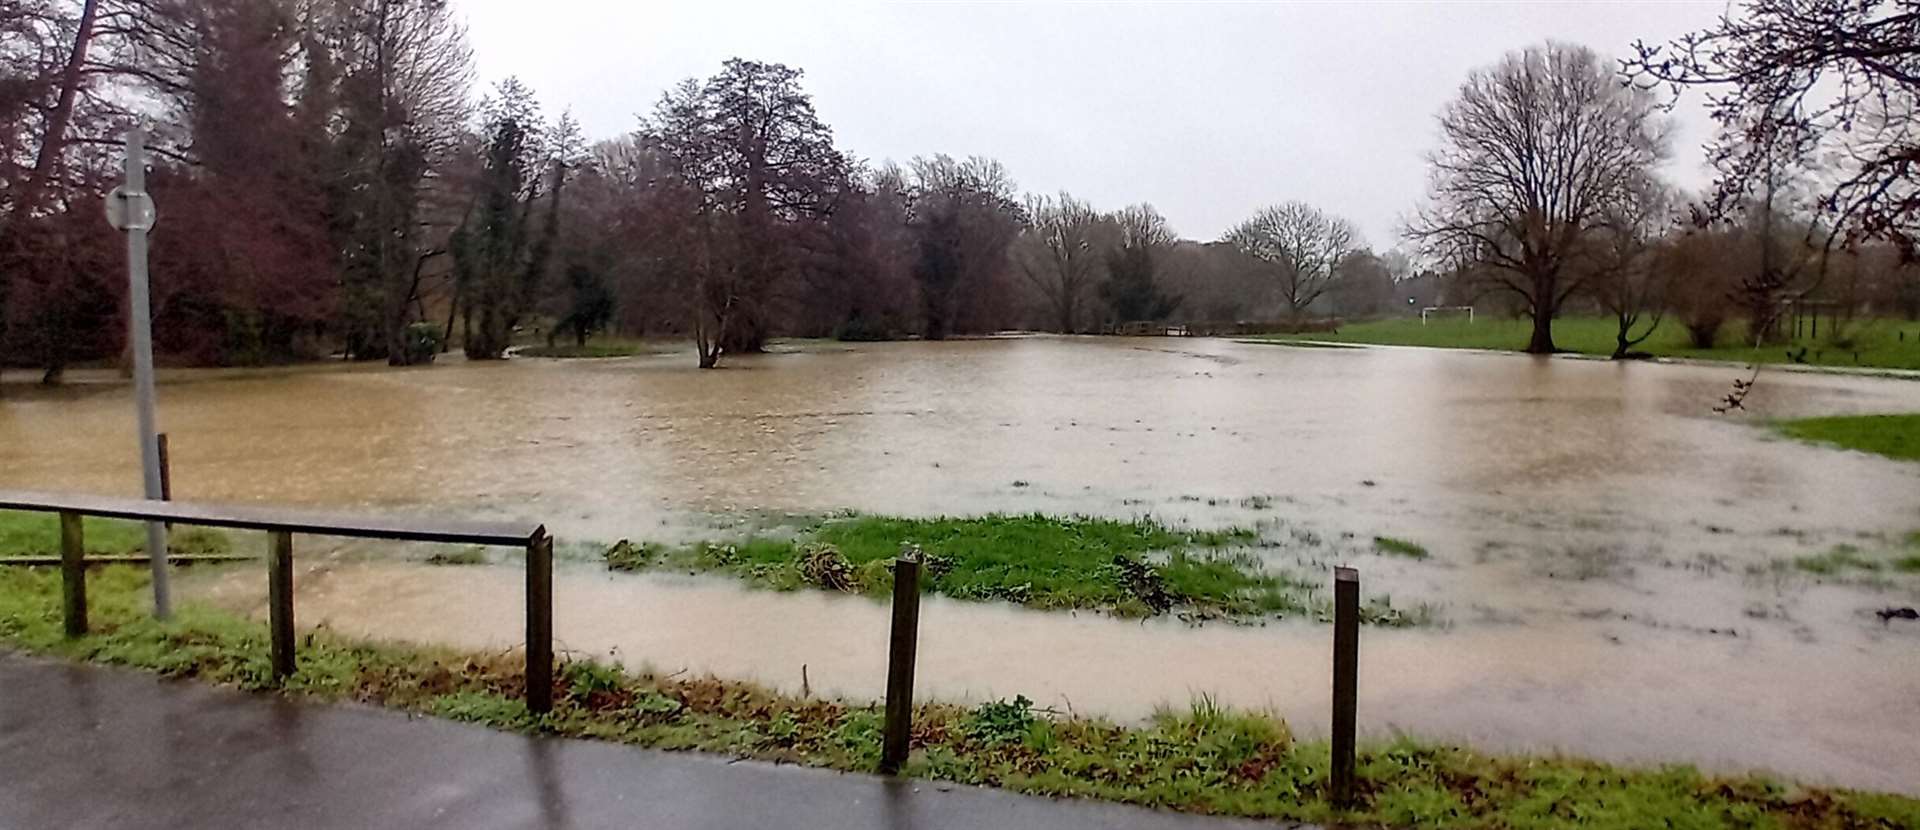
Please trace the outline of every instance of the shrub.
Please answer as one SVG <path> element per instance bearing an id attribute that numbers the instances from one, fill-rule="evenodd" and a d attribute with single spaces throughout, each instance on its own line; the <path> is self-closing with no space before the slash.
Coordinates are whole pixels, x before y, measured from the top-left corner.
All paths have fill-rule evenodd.
<path id="1" fill-rule="evenodd" d="M 440 351 L 443 343 L 442 331 L 436 326 L 427 322 L 416 322 L 406 327 L 402 339 L 402 362 L 408 365 L 431 363 Z"/>
<path id="2" fill-rule="evenodd" d="M 978 742 L 989 745 L 1023 741 L 1030 735 L 1035 719 L 1031 709 L 1033 702 L 1021 694 L 1012 700 L 989 701 L 979 705 L 965 719 L 961 727 L 964 734 Z"/>
<path id="3" fill-rule="evenodd" d="M 833 339 L 848 342 L 875 342 L 899 339 L 897 329 L 884 321 L 857 316 L 836 326 L 833 332 Z"/>

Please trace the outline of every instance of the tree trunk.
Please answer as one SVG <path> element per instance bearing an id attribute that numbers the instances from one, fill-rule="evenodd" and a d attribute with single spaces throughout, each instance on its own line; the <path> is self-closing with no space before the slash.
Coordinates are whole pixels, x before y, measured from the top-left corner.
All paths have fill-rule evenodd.
<path id="1" fill-rule="evenodd" d="M 409 358 L 404 340 L 403 328 L 390 320 L 385 327 L 385 338 L 387 349 L 388 362 L 390 366 L 400 366 L 407 365 Z"/>
<path id="2" fill-rule="evenodd" d="M 46 125 L 31 171 L 4 213 L 0 213 L 0 257 L 4 257 L 11 237 L 14 223 L 28 217 L 37 209 L 42 198 L 50 189 L 50 181 L 59 166 L 59 159 L 67 143 L 66 135 L 70 125 L 90 43 L 94 35 L 100 0 L 85 0 L 75 32 L 73 44 L 60 73 L 59 94 L 52 109 L 46 113 Z M 48 365 L 42 383 L 58 384 L 64 367 Z M 4 313 L 4 279 L 0 277 L 0 313 Z M 0 323 L 0 335 L 5 333 L 4 323 Z"/>
<path id="3" fill-rule="evenodd" d="M 1528 299 L 1532 322 L 1531 336 L 1525 352 L 1531 354 L 1555 354 L 1558 350 L 1552 337 L 1552 324 L 1558 309 L 1558 275 L 1555 270 L 1534 264 L 1535 270 L 1530 279 L 1532 294 Z"/>
<path id="4" fill-rule="evenodd" d="M 71 121 L 78 90 L 98 11 L 99 0 L 85 0 L 74 38 L 74 45 L 61 72 L 59 96 L 47 118 L 47 125 L 34 166 L 8 216 L 8 222 L 0 225 L 0 234 L 4 234 L 6 224 L 37 209 L 41 198 L 49 189 L 48 185 L 66 143 L 66 133 Z"/>
<path id="5" fill-rule="evenodd" d="M 1554 354 L 1557 350 L 1554 343 L 1551 329 L 1553 314 L 1549 308 L 1535 307 L 1533 311 L 1531 336 L 1526 352 L 1533 354 Z"/>
<path id="6" fill-rule="evenodd" d="M 443 330 L 443 340 L 441 346 L 441 353 L 447 353 L 450 349 L 450 345 L 453 338 L 456 316 L 460 303 L 460 292 L 456 282 L 451 298 L 447 320 Z"/>

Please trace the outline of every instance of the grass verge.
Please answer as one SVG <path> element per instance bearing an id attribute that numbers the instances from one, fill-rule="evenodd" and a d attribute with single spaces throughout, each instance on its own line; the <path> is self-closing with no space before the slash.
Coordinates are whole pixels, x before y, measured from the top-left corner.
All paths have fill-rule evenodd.
<path id="1" fill-rule="evenodd" d="M 50 513 L 0 510 L 0 558 L 12 556 L 58 556 L 61 551 L 59 516 Z M 112 555 L 144 552 L 146 539 L 144 525 L 138 522 L 114 519 L 89 518 L 84 521 L 84 540 L 87 553 Z M 178 525 L 168 536 L 169 551 L 179 554 L 223 554 L 231 552 L 232 542 L 227 533 L 213 529 Z"/>
<path id="2" fill-rule="evenodd" d="M 1799 440 L 1833 445 L 1844 448 L 1877 454 L 1898 460 L 1920 461 L 1920 413 L 1822 417 L 1777 422 L 1775 426 L 1781 433 Z"/>
<path id="3" fill-rule="evenodd" d="M 679 547 L 621 542 L 606 551 L 606 562 L 615 570 L 659 569 L 729 573 L 761 587 L 789 590 L 812 587 L 885 597 L 892 591 L 891 561 L 905 549 L 919 548 L 925 560 L 928 591 L 961 600 L 1010 602 L 1039 609 L 1100 609 L 1134 617 L 1177 611 L 1191 618 L 1257 618 L 1327 614 L 1326 601 L 1312 581 L 1270 569 L 1246 547 L 1259 543 L 1259 533 L 1243 528 L 1207 531 L 1179 530 L 1149 519 L 1126 521 L 1085 517 L 1062 518 L 1031 514 L 951 518 L 844 517 L 820 522 L 792 538 L 753 537 L 731 544 L 708 542 Z M 1404 625 L 1430 621 L 1431 612 L 1425 608 L 1402 612 L 1383 597 L 1368 602 L 1362 617 L 1373 624 Z"/>
<path id="4" fill-rule="evenodd" d="M 1669 316 L 1649 339 L 1633 348 L 1656 356 L 1749 363 L 1786 363 L 1798 361 L 1814 365 L 1920 370 L 1920 323 L 1878 318 L 1854 323 L 1845 339 L 1807 337 L 1792 343 L 1753 348 L 1742 325 L 1729 325 L 1722 333 L 1720 346 L 1709 349 L 1692 348 L 1680 323 Z M 1417 317 L 1380 320 L 1343 325 L 1338 331 L 1264 336 L 1258 339 L 1281 341 L 1294 340 L 1516 351 L 1523 350 L 1530 337 L 1530 321 L 1481 314 L 1471 323 L 1459 318 L 1435 319 L 1423 325 Z M 1573 316 L 1557 319 L 1554 324 L 1555 344 L 1565 352 L 1609 356 L 1615 347 L 1616 322 L 1607 317 Z"/>
<path id="5" fill-rule="evenodd" d="M 1023 698 L 966 707 L 931 702 L 917 706 L 908 775 L 1055 796 L 1095 798 L 1199 813 L 1390 826 L 1620 830 L 1653 826 L 1696 828 L 1892 828 L 1920 826 L 1920 801 L 1892 795 L 1796 787 L 1756 777 L 1715 778 L 1681 765 L 1642 770 L 1566 758 L 1498 757 L 1406 739 L 1363 747 L 1358 762 L 1359 804 L 1343 811 L 1328 803 L 1329 749 L 1324 742 L 1295 740 L 1282 720 L 1224 708 L 1202 696 L 1183 709 L 1164 709 L 1145 724 L 1125 725 L 1093 718 L 1045 716 Z M 880 750 L 882 714 L 877 705 L 783 695 L 748 684 L 623 671 L 620 667 L 575 660 L 557 672 L 554 713 L 535 719 L 519 701 L 525 683 L 516 658 L 347 640 L 320 630 L 303 639 L 297 673 L 283 686 L 286 693 L 324 700 L 352 700 L 522 732 L 539 732 L 852 771 L 874 769 Z M 0 643 L 34 652 L 124 666 L 257 691 L 271 687 L 265 626 L 225 613 L 187 604 L 168 623 L 155 622 L 143 611 L 144 572 L 130 566 L 95 569 L 90 581 L 94 633 L 72 641 L 61 637 L 58 576 L 52 569 L 0 569 Z"/>

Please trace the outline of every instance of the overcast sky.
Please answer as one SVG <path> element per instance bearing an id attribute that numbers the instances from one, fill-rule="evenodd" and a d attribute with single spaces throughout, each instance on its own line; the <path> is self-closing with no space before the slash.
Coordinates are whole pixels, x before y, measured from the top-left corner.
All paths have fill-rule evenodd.
<path id="1" fill-rule="evenodd" d="M 1142 201 L 1153 203 L 1183 236 L 1210 240 L 1261 206 L 1300 198 L 1356 221 L 1377 249 L 1395 245 L 1399 219 L 1419 201 L 1425 182 L 1423 155 L 1435 141 L 1435 115 L 1472 68 L 1496 61 L 1503 52 L 1551 38 L 1582 43 L 1612 57 L 1624 56 L 1635 39 L 1662 40 L 1712 23 L 1724 0 L 1649 2 L 1126 4 L 635 2 L 628 0 L 454 0 L 468 24 L 481 82 L 517 75 L 537 92 L 549 115 L 569 106 L 594 139 L 630 131 L 668 85 L 687 77 L 712 75 L 729 56 L 796 65 L 843 152 L 875 162 L 938 153 L 997 157 L 1026 191 L 1068 190 L 1104 210 Z M 1699 147 L 1708 132 L 1695 93 L 1681 107 L 1670 178 L 1689 187 L 1703 182 Z"/>

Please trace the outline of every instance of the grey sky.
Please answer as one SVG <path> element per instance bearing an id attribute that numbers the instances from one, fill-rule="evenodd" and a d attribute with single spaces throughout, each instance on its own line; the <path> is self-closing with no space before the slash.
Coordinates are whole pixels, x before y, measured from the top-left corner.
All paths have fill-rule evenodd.
<path id="1" fill-rule="evenodd" d="M 874 161 L 940 153 L 998 157 L 1027 191 L 1068 190 L 1104 209 L 1151 201 L 1184 236 L 1209 240 L 1263 205 L 1298 198 L 1356 220 L 1377 249 L 1393 246 L 1399 218 L 1416 204 L 1424 189 L 1423 153 L 1435 142 L 1434 116 L 1472 68 L 1497 60 L 1503 52 L 1550 38 L 1581 43 L 1618 58 L 1636 38 L 1660 40 L 1710 24 L 1725 2 L 1341 3 L 1201 4 L 851 4 L 710 2 L 652 3 L 616 0 L 455 0 L 467 20 L 482 81 L 517 75 L 535 89 L 550 114 L 570 106 L 594 139 L 630 130 L 667 86 L 685 77 L 710 75 L 731 56 L 786 63 L 805 70 L 805 84 L 844 151 Z M 1704 182 L 1698 146 L 1709 135 L 1695 92 L 1680 111 L 1670 178 L 1688 187 Z"/>

